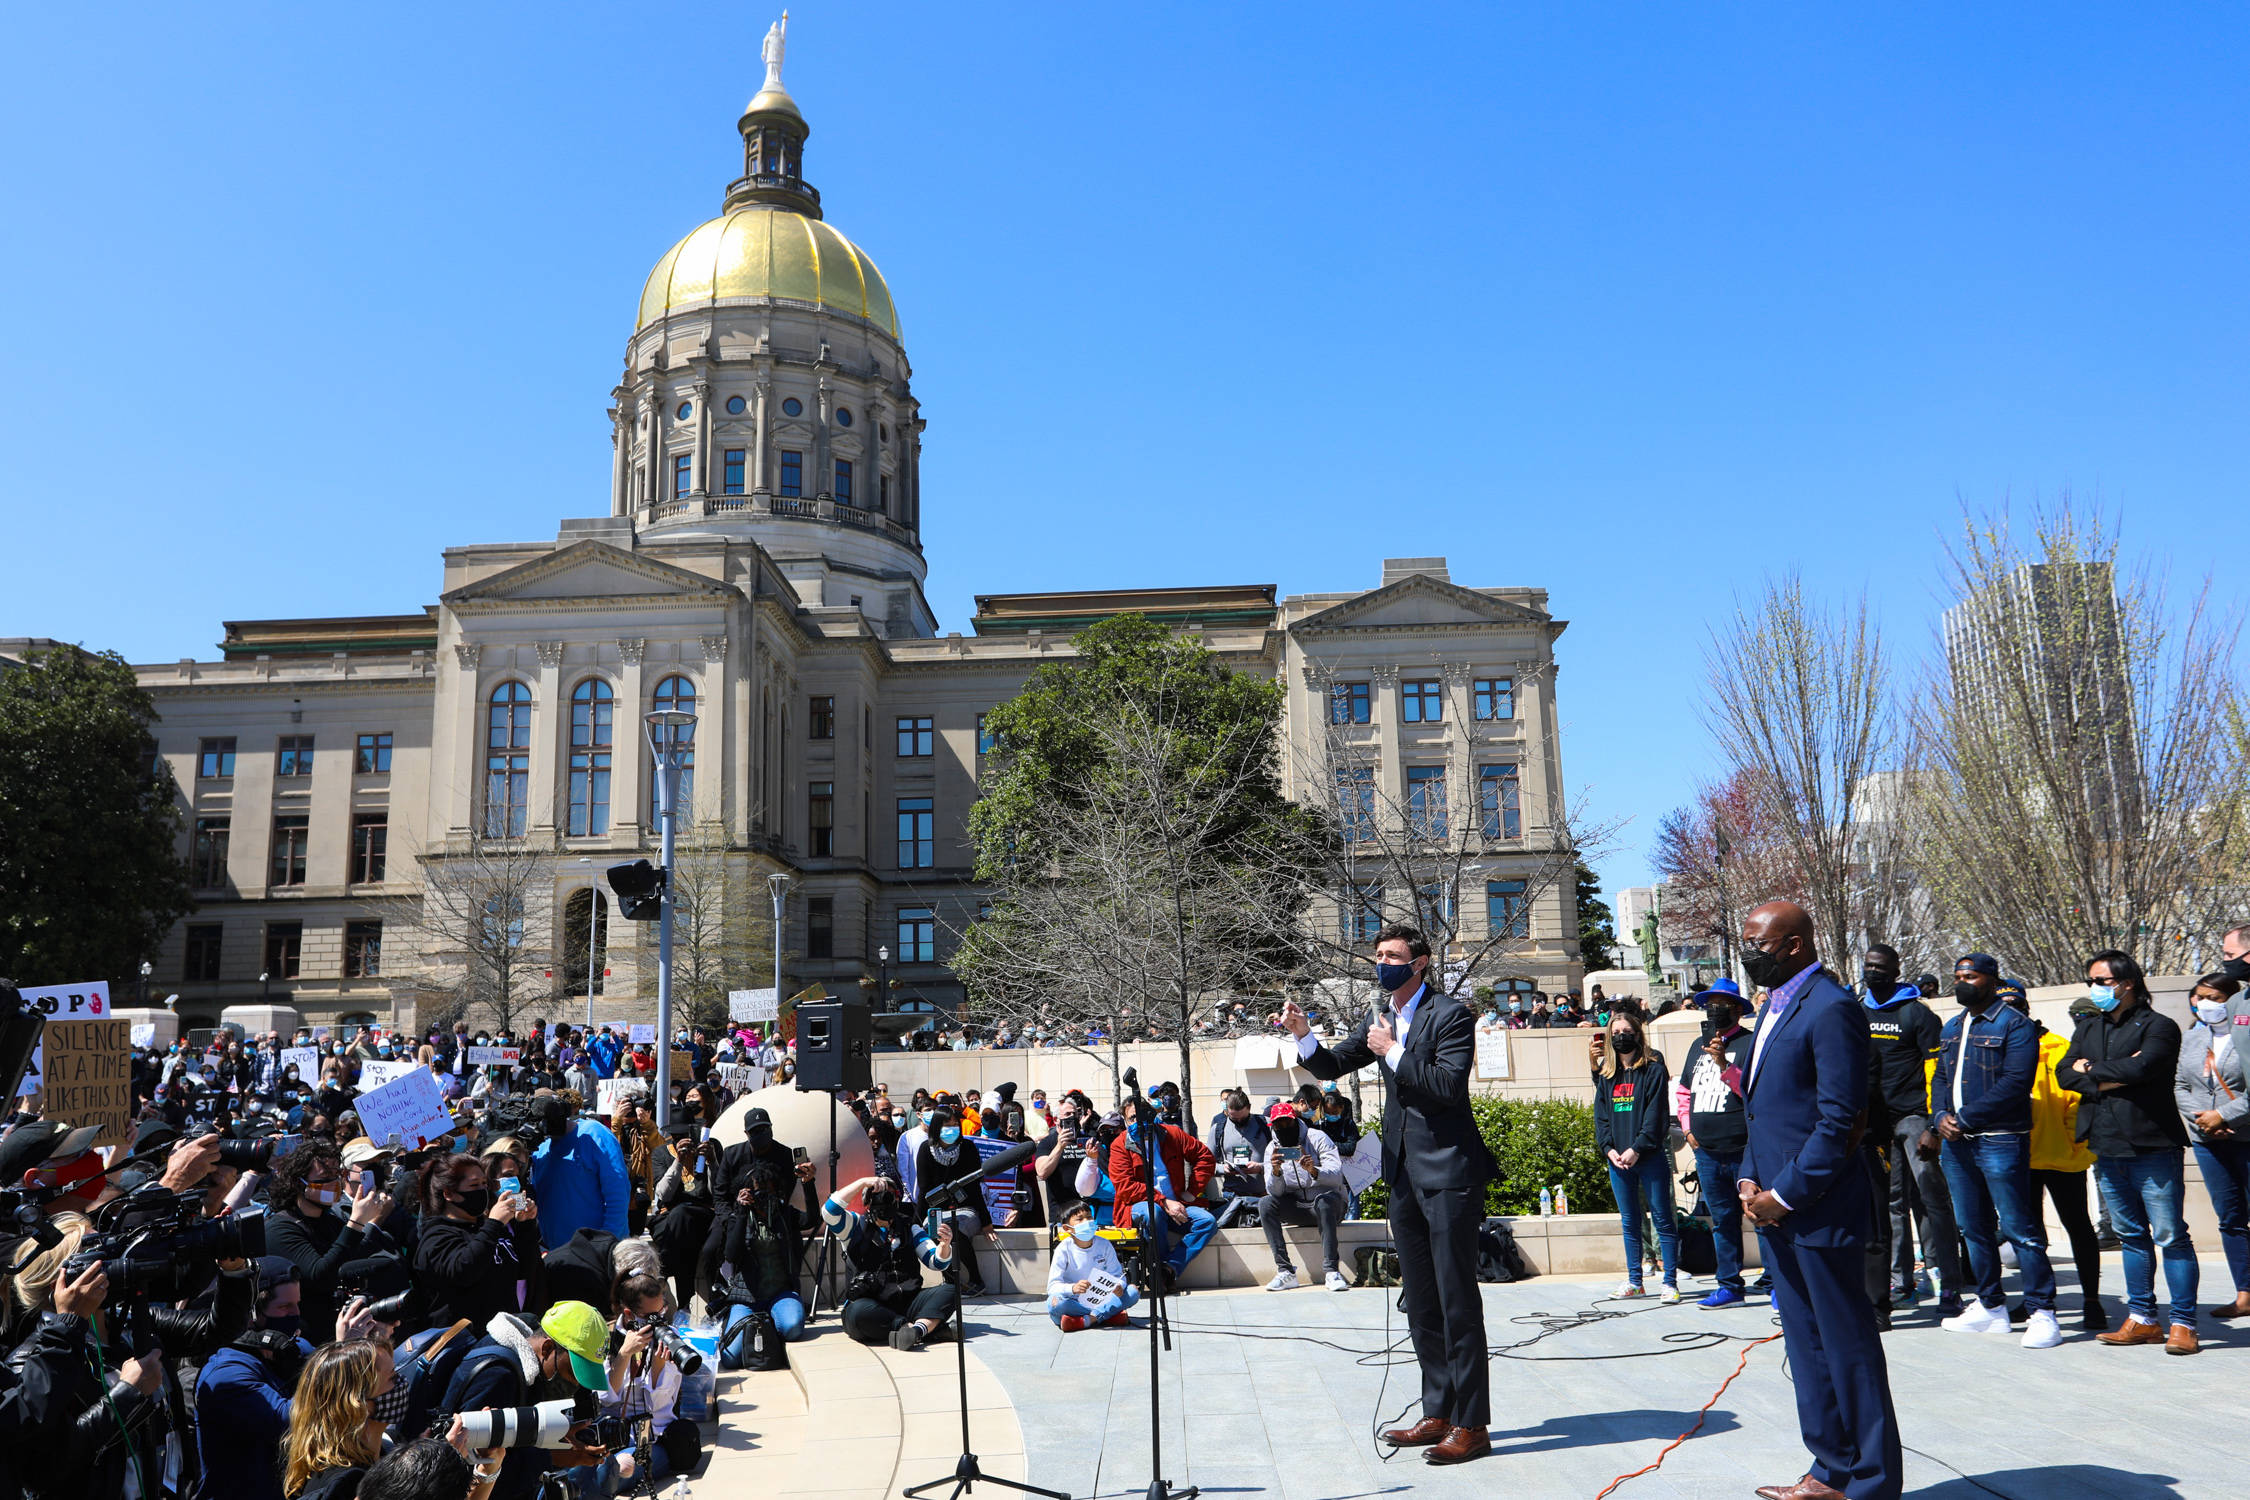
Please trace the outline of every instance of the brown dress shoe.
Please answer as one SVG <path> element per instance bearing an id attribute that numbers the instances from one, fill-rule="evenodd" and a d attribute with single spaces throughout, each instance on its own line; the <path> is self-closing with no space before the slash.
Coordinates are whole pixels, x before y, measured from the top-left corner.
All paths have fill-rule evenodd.
<path id="1" fill-rule="evenodd" d="M 2210 1309 L 2208 1315 L 2216 1320 L 2227 1321 L 2250 1315 L 2250 1294 L 2239 1294 L 2232 1302 Z"/>
<path id="2" fill-rule="evenodd" d="M 2121 1326 L 2113 1330 L 2095 1335 L 2097 1342 L 2113 1346 L 2163 1344 L 2167 1342 L 2167 1335 L 2161 1324 L 2145 1323 L 2129 1317 Z"/>
<path id="3" fill-rule="evenodd" d="M 1755 1492 L 1763 1500 L 1846 1500 L 1842 1492 L 1808 1474 L 1795 1484 L 1759 1487 Z"/>
<path id="4" fill-rule="evenodd" d="M 1454 1430 L 1450 1423 L 1441 1418 L 1426 1417 L 1410 1428 L 1386 1430 L 1382 1435 L 1382 1440 L 1393 1447 L 1430 1446 L 1442 1443 Z"/>
<path id="5" fill-rule="evenodd" d="M 2173 1355 L 2191 1355 L 2199 1352 L 2199 1338 L 2194 1328 L 2188 1325 L 2174 1323 L 2165 1342 L 2166 1353 Z"/>
<path id="6" fill-rule="evenodd" d="M 1425 1455 L 1425 1463 L 1434 1466 L 1457 1464 L 1488 1455 L 1492 1452 L 1488 1428 L 1452 1427 L 1443 1441 L 1432 1447 Z"/>

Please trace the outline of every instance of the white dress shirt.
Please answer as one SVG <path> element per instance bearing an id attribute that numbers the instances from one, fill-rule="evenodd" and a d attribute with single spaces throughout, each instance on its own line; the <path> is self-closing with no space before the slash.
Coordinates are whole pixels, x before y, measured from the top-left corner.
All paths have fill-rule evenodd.
<path id="1" fill-rule="evenodd" d="M 1390 1022 L 1394 1035 L 1395 1046 L 1381 1058 L 1384 1065 L 1395 1070 L 1395 1057 L 1405 1043 L 1420 1001 L 1427 993 L 1426 984 L 1417 988 L 1415 994 L 1402 1006 L 1395 1006 L 1395 1013 Z M 1298 1039 L 1300 1059 L 1309 1058 L 1321 1043 L 1308 1031 L 1306 1035 Z"/>

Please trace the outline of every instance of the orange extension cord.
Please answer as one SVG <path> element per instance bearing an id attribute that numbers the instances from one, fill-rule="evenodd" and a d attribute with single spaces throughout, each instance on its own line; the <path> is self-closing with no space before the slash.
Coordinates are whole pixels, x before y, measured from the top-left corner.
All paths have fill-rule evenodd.
<path id="1" fill-rule="evenodd" d="M 1629 1480 L 1649 1474 L 1660 1468 L 1670 1453 L 1695 1436 L 1701 1429 L 1710 1411 L 1731 1384 L 1746 1368 L 1748 1356 L 1756 1347 L 1779 1339 L 1784 1335 L 1777 1333 L 1748 1343 L 1742 1352 L 1736 1368 L 1699 1410 L 1695 1423 L 1665 1447 L 1651 1463 L 1640 1469 L 1618 1476 L 1596 1495 L 1595 1500 L 1604 1500 Z"/>

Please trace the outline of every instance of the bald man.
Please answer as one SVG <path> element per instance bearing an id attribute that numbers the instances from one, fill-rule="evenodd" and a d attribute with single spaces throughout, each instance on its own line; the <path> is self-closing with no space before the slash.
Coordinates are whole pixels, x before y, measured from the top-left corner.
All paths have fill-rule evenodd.
<path id="1" fill-rule="evenodd" d="M 1773 901 L 1753 909 L 1742 926 L 1742 962 L 1748 978 L 1771 993 L 1757 1029 L 1745 1088 L 1746 1144 L 1737 1189 L 1747 1215 L 1758 1227 L 1764 1263 L 1771 1273 L 1811 1469 L 1799 1482 L 1758 1488 L 1764 1500 L 1897 1500 L 1903 1488 L 1901 1444 L 1874 1310 L 1865 1283 L 1865 1258 L 1874 1227 L 1875 1186 L 1859 1147 L 1865 1130 L 1870 1045 L 1867 1015 L 1852 993 L 1819 967 L 1809 915 L 1793 902 Z"/>

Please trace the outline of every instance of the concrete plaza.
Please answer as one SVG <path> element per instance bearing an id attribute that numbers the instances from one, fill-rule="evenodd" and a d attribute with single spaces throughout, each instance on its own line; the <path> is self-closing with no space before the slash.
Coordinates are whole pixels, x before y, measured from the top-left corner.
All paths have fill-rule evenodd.
<path id="1" fill-rule="evenodd" d="M 1484 1289 L 1488 1336 L 1495 1349 L 1537 1339 L 1492 1362 L 1494 1456 L 1453 1469 L 1431 1469 L 1410 1451 L 1384 1462 L 1372 1433 L 1396 1419 L 1418 1392 L 1417 1372 L 1403 1342 L 1386 1369 L 1386 1339 L 1404 1340 L 1403 1318 L 1383 1291 L 1195 1292 L 1172 1301 L 1173 1349 L 1160 1357 L 1165 1478 L 1211 1495 L 1333 1500 L 1396 1494 L 1594 1497 L 1616 1476 L 1643 1467 L 1689 1426 L 1754 1338 L 1779 1331 L 1765 1303 L 1720 1311 L 1606 1300 L 1613 1278 L 1551 1277 Z M 2077 1294 L 2068 1264 L 2060 1270 L 2068 1336 L 2061 1348 L 2027 1352 L 2012 1338 L 1945 1333 L 1932 1302 L 1902 1313 L 1884 1343 L 1906 1445 L 1906 1493 L 1931 1500 L 2201 1497 L 2239 1494 L 2250 1448 L 2232 1392 L 2250 1369 L 2250 1329 L 2202 1320 L 2203 1354 L 2182 1360 L 2155 1348 L 2110 1349 L 2075 1331 Z M 1078 1497 L 1139 1495 L 1150 1481 L 1150 1343 L 1145 1329 L 1059 1333 L 1035 1299 L 973 1303 L 969 1348 L 1005 1389 L 1019 1420 L 1028 1480 Z M 1621 1485 L 1619 1498 L 1747 1496 L 1758 1485 L 1795 1480 L 1806 1468 L 1781 1342 L 1752 1348 L 1745 1371 L 1713 1406 L 1699 1435 L 1673 1452 L 1660 1471 Z M 2231 1283 L 2214 1255 L 2203 1260 L 2204 1306 L 2223 1300 Z M 1622 1315 L 1541 1335 L 1544 1322 L 1595 1309 Z M 2111 1254 L 2103 1272 L 2111 1311 L 2122 1317 L 2122 1271 Z M 1737 1336 L 1719 1343 L 1695 1337 L 1713 1330 Z"/>

